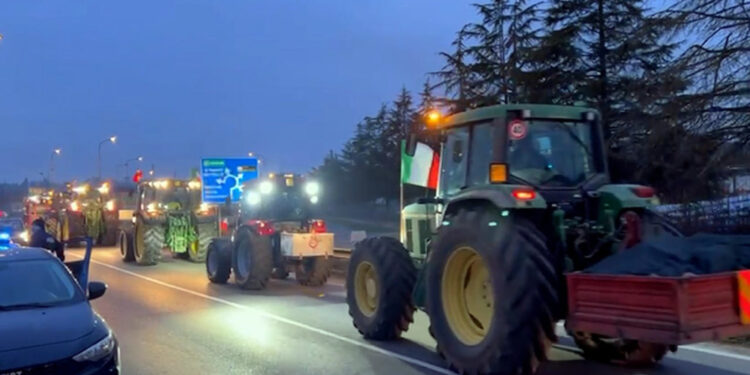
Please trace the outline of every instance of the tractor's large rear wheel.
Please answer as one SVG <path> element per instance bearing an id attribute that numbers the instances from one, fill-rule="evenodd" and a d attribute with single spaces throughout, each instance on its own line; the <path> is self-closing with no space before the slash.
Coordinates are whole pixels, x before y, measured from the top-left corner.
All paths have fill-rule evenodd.
<path id="1" fill-rule="evenodd" d="M 399 337 L 413 321 L 413 315 L 416 309 L 412 299 L 412 294 L 417 276 L 417 271 L 407 251 L 399 241 L 386 237 L 365 239 L 357 244 L 350 258 L 346 283 L 348 308 L 355 327 L 365 338 L 377 340 L 391 340 Z"/>
<path id="2" fill-rule="evenodd" d="M 206 269 L 208 278 L 212 283 L 225 284 L 230 276 L 231 270 L 232 244 L 230 240 L 223 238 L 215 238 L 210 243 L 207 250 L 206 263 Z"/>
<path id="3" fill-rule="evenodd" d="M 213 221 L 208 223 L 202 223 L 197 225 L 197 241 L 188 248 L 187 254 L 190 261 L 198 263 L 205 261 L 209 245 L 214 238 L 218 237 L 219 233 L 217 224 Z"/>
<path id="4" fill-rule="evenodd" d="M 135 229 L 134 252 L 134 257 L 137 264 L 142 265 L 154 265 L 161 258 L 161 254 L 165 241 L 165 229 L 163 225 L 147 225 L 139 220 L 136 225 Z"/>
<path id="5" fill-rule="evenodd" d="M 268 236 L 262 236 L 250 228 L 245 227 L 238 230 L 236 236 L 235 245 L 232 262 L 235 281 L 238 285 L 244 289 L 260 290 L 265 288 L 268 282 L 273 266 L 273 257 L 270 239 Z"/>
<path id="6" fill-rule="evenodd" d="M 438 351 L 456 372 L 471 374 L 533 374 L 541 361 L 545 360 L 548 347 L 556 338 L 554 331 L 555 317 L 559 308 L 558 285 L 559 277 L 555 269 L 552 255 L 548 250 L 545 237 L 531 222 L 521 217 L 501 216 L 494 207 L 459 208 L 457 213 L 446 218 L 433 243 L 426 275 L 427 295 L 427 310 L 430 316 L 431 330 L 438 344 Z"/>

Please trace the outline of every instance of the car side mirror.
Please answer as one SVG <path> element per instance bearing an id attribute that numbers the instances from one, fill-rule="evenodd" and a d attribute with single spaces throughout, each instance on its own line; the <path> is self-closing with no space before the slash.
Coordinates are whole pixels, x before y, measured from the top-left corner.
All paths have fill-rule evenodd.
<path id="1" fill-rule="evenodd" d="M 88 287 L 88 299 L 93 300 L 98 298 L 104 295 L 107 289 L 107 284 L 103 283 L 104 282 L 90 281 Z"/>

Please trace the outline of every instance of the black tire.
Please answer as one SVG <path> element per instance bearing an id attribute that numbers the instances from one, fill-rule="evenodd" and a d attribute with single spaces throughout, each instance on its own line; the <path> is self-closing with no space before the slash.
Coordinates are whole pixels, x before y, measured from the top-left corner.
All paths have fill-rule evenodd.
<path id="1" fill-rule="evenodd" d="M 232 254 L 232 244 L 230 240 L 223 238 L 214 238 L 208 246 L 206 260 L 206 269 L 208 278 L 212 283 L 223 284 L 227 282 L 231 272 Z"/>
<path id="2" fill-rule="evenodd" d="M 289 273 L 286 269 L 285 267 L 274 267 L 271 274 L 271 277 L 275 279 L 285 280 L 289 277 Z"/>
<path id="3" fill-rule="evenodd" d="M 87 235 L 85 230 L 84 219 L 82 215 L 74 214 L 70 214 L 72 215 L 67 215 L 68 227 L 68 234 L 67 232 L 68 239 L 79 237 L 84 237 Z M 81 246 L 80 244 L 76 244 L 77 245 Z"/>
<path id="4" fill-rule="evenodd" d="M 124 231 L 120 231 L 119 236 L 119 244 L 121 257 L 123 261 L 127 263 L 132 262 L 135 260 L 134 252 L 133 235 L 128 233 Z"/>
<path id="5" fill-rule="evenodd" d="M 669 345 L 642 342 L 634 340 L 610 339 L 601 336 L 582 333 L 577 333 L 572 335 L 577 346 L 582 350 L 584 358 L 589 360 L 616 364 L 631 367 L 649 367 L 654 365 L 660 361 L 667 353 L 670 349 Z"/>
<path id="6" fill-rule="evenodd" d="M 326 257 L 308 257 L 303 259 L 295 266 L 295 278 L 300 285 L 309 286 L 322 286 L 326 283 L 331 271 L 330 263 Z"/>
<path id="7" fill-rule="evenodd" d="M 163 225 L 156 224 L 152 225 L 145 225 L 142 221 L 138 221 L 135 231 L 134 250 L 134 257 L 137 264 L 142 265 L 155 265 L 160 260 L 162 251 L 165 241 L 165 229 Z"/>
<path id="8" fill-rule="evenodd" d="M 366 339 L 381 340 L 392 340 L 400 337 L 413 321 L 413 315 L 416 309 L 412 296 L 417 276 L 417 271 L 407 251 L 401 243 L 393 238 L 383 237 L 365 239 L 357 244 L 351 255 L 348 270 L 346 283 L 349 314 L 352 318 L 355 327 Z M 367 296 L 357 292 L 362 289 L 361 282 L 358 272 L 365 272 L 371 268 L 374 275 L 374 287 L 377 297 L 374 304 L 366 301 Z"/>
<path id="9" fill-rule="evenodd" d="M 188 249 L 187 256 L 190 261 L 197 263 L 205 262 L 209 245 L 211 244 L 213 239 L 219 236 L 218 225 L 214 222 L 207 223 L 201 223 L 196 226 L 197 234 L 197 243 L 194 251 L 192 247 Z"/>
<path id="10" fill-rule="evenodd" d="M 430 316 L 431 328 L 437 342 L 438 351 L 456 372 L 470 374 L 499 374 L 504 375 L 533 374 L 541 361 L 545 360 L 548 347 L 555 339 L 555 317 L 560 309 L 558 291 L 560 277 L 555 270 L 553 257 L 548 250 L 545 237 L 530 221 L 518 216 L 501 217 L 493 206 L 460 207 L 455 214 L 446 218 L 450 225 L 442 225 L 431 247 L 430 258 L 426 266 L 426 305 Z M 479 299 L 484 301 L 479 307 L 485 315 L 481 317 L 470 311 L 466 302 L 457 302 L 461 297 L 457 294 L 443 300 L 443 288 L 453 289 L 463 294 L 472 284 L 481 290 Z M 463 259 L 480 262 L 483 268 L 462 268 L 455 265 Z M 464 275 L 463 278 L 452 278 L 456 275 Z M 472 326 L 477 329 L 461 329 Z M 469 317 L 462 320 L 456 317 Z"/>
<path id="11" fill-rule="evenodd" d="M 273 261 L 270 238 L 267 236 L 262 236 L 253 230 L 247 227 L 243 227 L 238 230 L 236 236 L 234 249 L 232 253 L 232 270 L 235 281 L 242 289 L 260 290 L 265 288 L 268 282 L 273 266 Z"/>

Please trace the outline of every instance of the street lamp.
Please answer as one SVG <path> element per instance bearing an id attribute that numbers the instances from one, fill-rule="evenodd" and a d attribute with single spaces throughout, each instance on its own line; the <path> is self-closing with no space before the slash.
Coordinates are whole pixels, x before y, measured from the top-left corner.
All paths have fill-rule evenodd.
<path id="1" fill-rule="evenodd" d="M 98 147 L 98 179 L 101 180 L 102 178 L 102 168 L 101 151 L 102 145 L 108 142 L 115 144 L 117 140 L 117 136 L 112 136 L 99 142 Z"/>
<path id="2" fill-rule="evenodd" d="M 47 179 L 51 185 L 54 171 L 54 160 L 55 156 L 59 156 L 61 153 L 61 148 L 57 148 L 52 151 L 52 152 L 50 156 L 50 165 Z"/>

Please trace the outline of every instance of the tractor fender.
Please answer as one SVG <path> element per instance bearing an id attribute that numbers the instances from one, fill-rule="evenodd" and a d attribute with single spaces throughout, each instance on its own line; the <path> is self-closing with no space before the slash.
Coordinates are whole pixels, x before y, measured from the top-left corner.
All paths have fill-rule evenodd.
<path id="1" fill-rule="evenodd" d="M 160 225 L 164 224 L 168 221 L 167 220 L 165 216 L 155 217 L 148 217 L 145 215 L 137 215 L 137 220 L 142 221 L 147 225 L 151 226 L 152 225 Z"/>
<path id="2" fill-rule="evenodd" d="M 496 207 L 500 209 L 516 210 L 521 209 L 545 209 L 547 204 L 543 197 L 537 193 L 533 199 L 521 200 L 514 198 L 513 191 L 520 189 L 530 189 L 529 187 L 521 185 L 491 185 L 478 188 L 469 188 L 464 190 L 448 199 L 448 202 L 444 211 L 444 216 L 453 213 L 460 206 L 468 204 L 488 204 Z"/>

